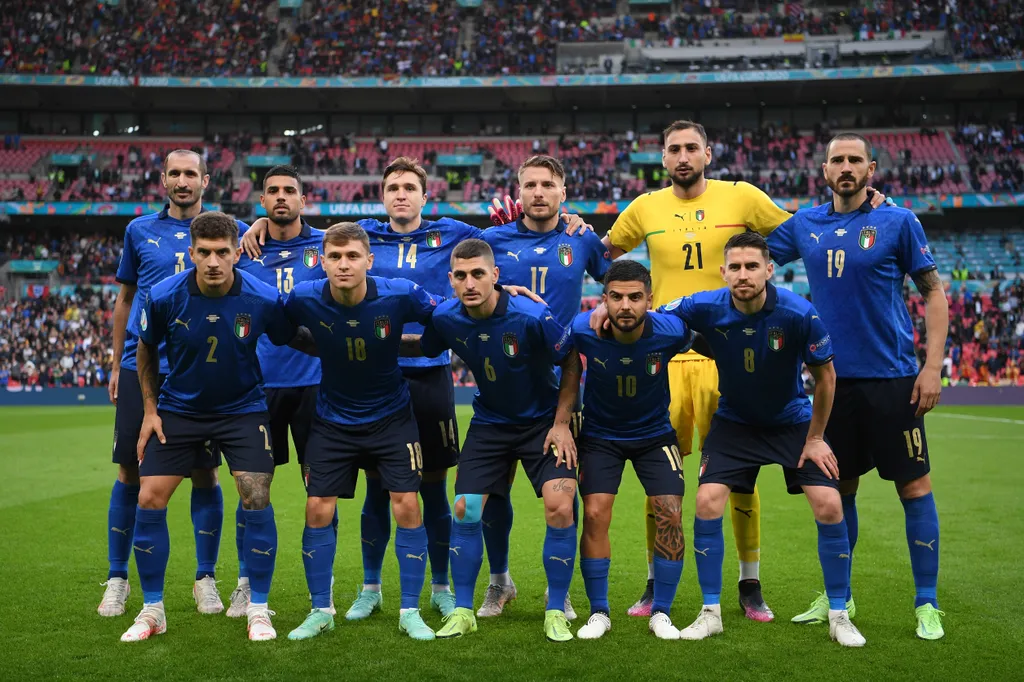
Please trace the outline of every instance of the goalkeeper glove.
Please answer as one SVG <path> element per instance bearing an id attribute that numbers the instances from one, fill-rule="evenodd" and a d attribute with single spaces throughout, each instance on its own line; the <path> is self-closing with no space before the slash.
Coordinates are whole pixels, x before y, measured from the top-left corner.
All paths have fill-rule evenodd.
<path id="1" fill-rule="evenodd" d="M 495 226 L 499 226 L 515 222 L 523 215 L 523 206 L 521 200 L 513 201 L 510 195 L 506 195 L 504 199 L 504 205 L 500 200 L 496 198 L 492 200 L 492 205 L 488 209 L 491 221 Z"/>

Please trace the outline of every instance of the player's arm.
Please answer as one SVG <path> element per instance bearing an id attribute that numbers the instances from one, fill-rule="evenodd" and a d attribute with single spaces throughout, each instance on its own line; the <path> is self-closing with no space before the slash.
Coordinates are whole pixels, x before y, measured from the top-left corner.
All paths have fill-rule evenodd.
<path id="1" fill-rule="evenodd" d="M 631 201 L 624 211 L 620 214 L 609 231 L 602 240 L 602 242 L 613 260 L 634 249 L 645 239 L 646 234 L 641 223 L 642 203 L 647 195 L 642 195 Z"/>
<path id="2" fill-rule="evenodd" d="M 800 258 L 800 254 L 797 239 L 798 229 L 801 219 L 798 213 L 788 219 L 766 235 L 770 256 L 777 265 L 785 265 Z"/>
<path id="3" fill-rule="evenodd" d="M 295 350 L 314 357 L 319 357 L 319 351 L 314 338 L 309 329 L 303 326 L 299 326 L 293 338 L 289 341 L 287 345 Z"/>
<path id="4" fill-rule="evenodd" d="M 545 438 L 544 451 L 548 453 L 553 447 L 558 466 L 564 461 L 569 468 L 575 468 L 577 461 L 577 452 L 571 429 L 572 416 L 578 397 L 582 375 L 582 364 L 577 348 L 571 348 L 559 364 L 561 372 L 557 405 L 554 424 Z"/>
<path id="5" fill-rule="evenodd" d="M 587 261 L 586 270 L 595 281 L 602 282 L 606 273 L 612 262 L 611 250 L 605 246 L 604 242 L 595 235 L 588 235 L 584 237 L 589 248 L 589 256 Z"/>
<path id="6" fill-rule="evenodd" d="M 941 372 L 949 324 L 949 314 L 948 303 L 943 284 L 936 270 L 933 269 L 913 275 L 913 280 L 925 303 L 926 351 L 926 359 L 915 383 L 910 403 L 917 403 L 916 416 L 920 417 L 935 407 L 939 401 L 941 390 Z"/>
<path id="7" fill-rule="evenodd" d="M 798 464 L 798 468 L 803 466 L 805 462 L 809 460 L 819 467 L 828 478 L 839 480 L 838 464 L 833 452 L 824 439 L 824 433 L 831 411 L 834 398 L 836 379 L 833 363 L 830 358 L 826 363 L 817 365 L 809 364 L 808 368 L 815 380 L 815 386 L 811 420 L 802 454 Z"/>
<path id="8" fill-rule="evenodd" d="M 690 349 L 699 354 L 709 359 L 714 359 L 714 353 L 707 339 L 700 333 L 691 330 L 693 337 L 692 345 Z"/>
<path id="9" fill-rule="evenodd" d="M 159 389 L 159 342 L 163 338 L 165 326 L 160 306 L 148 296 L 140 316 L 139 343 L 137 351 L 137 370 L 143 401 L 144 417 L 137 446 L 137 455 L 140 463 L 144 458 L 145 448 L 151 437 L 155 434 L 161 443 L 167 443 L 162 428 L 162 421 L 157 412 Z"/>
<path id="10" fill-rule="evenodd" d="M 127 325 L 138 286 L 134 283 L 122 282 L 115 302 L 113 316 L 113 364 L 108 389 L 108 396 L 112 404 L 117 404 L 119 376 L 127 331 Z"/>
<path id="11" fill-rule="evenodd" d="M 411 334 L 407 335 L 403 334 L 399 353 L 408 357 L 424 356 L 429 357 L 438 357 L 445 351 L 450 349 L 450 345 L 436 326 L 434 317 L 432 316 L 424 326 L 424 333 L 420 336 Z M 401 351 L 407 344 L 411 345 L 415 337 L 418 342 L 418 348 L 414 350 L 410 348 L 407 353 Z"/>
<path id="12" fill-rule="evenodd" d="M 399 350 L 400 357 L 423 357 L 424 353 L 421 344 L 422 335 L 418 334 L 402 334 Z"/>
<path id="13" fill-rule="evenodd" d="M 240 244 L 244 251 L 252 260 L 261 257 L 261 247 L 265 244 L 268 231 L 269 221 L 266 217 L 260 217 L 241 235 L 241 240 Z"/>

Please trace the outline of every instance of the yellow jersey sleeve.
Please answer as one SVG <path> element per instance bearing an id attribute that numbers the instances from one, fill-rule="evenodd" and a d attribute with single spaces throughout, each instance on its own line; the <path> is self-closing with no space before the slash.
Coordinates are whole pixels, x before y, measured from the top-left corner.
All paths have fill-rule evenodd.
<path id="1" fill-rule="evenodd" d="M 744 207 L 746 226 L 766 237 L 777 227 L 790 218 L 791 214 L 777 206 L 769 196 L 759 188 L 746 182 L 737 182 L 733 191 Z"/>
<path id="2" fill-rule="evenodd" d="M 646 234 L 643 224 L 643 204 L 649 195 L 640 195 L 631 201 L 625 209 L 618 217 L 614 223 L 609 234 L 611 245 L 627 252 L 631 252 L 644 241 Z"/>

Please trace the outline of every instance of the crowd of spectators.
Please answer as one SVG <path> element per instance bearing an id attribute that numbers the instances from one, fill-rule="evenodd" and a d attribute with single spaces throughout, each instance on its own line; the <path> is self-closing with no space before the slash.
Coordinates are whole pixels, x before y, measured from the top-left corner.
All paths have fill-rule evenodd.
<path id="1" fill-rule="evenodd" d="M 123 236 L 104 233 L 81 234 L 77 232 L 34 230 L 28 232 L 10 232 L 0 233 L 0 257 L 4 260 L 59 260 L 58 274 L 79 283 L 110 282 L 119 264 L 123 245 Z"/>

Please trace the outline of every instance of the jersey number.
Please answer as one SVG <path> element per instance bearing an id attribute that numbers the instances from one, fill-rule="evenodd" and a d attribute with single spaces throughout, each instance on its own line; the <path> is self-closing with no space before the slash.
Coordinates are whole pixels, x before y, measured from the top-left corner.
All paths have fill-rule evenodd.
<path id="1" fill-rule="evenodd" d="M 531 289 L 535 294 L 542 295 L 546 293 L 546 278 L 549 267 L 531 267 Z"/>
<path id="2" fill-rule="evenodd" d="M 184 260 L 185 252 L 176 252 L 175 255 L 176 259 L 175 268 L 175 274 L 182 272 L 186 269 L 186 265 Z"/>
<path id="3" fill-rule="evenodd" d="M 360 338 L 346 338 L 348 354 L 348 361 L 366 361 L 366 349 L 364 339 Z"/>
<path id="4" fill-rule="evenodd" d="M 684 270 L 703 269 L 702 249 L 700 241 L 693 244 L 687 243 L 682 245 L 682 249 L 685 254 Z M 696 256 L 696 261 L 694 265 L 694 253 Z"/>
<path id="5" fill-rule="evenodd" d="M 673 472 L 682 471 L 683 467 L 682 459 L 678 447 L 673 445 L 674 446 L 663 446 L 662 449 L 668 460 Z"/>
<path id="6" fill-rule="evenodd" d="M 450 418 L 447 422 L 443 421 L 439 422 L 441 433 L 443 447 L 447 448 L 450 447 L 454 448 L 456 442 L 455 437 L 454 420 Z"/>
<path id="7" fill-rule="evenodd" d="M 827 253 L 827 278 L 838 278 L 842 276 L 845 264 L 845 251 L 842 249 L 833 250 L 828 248 Z M 835 274 L 832 273 L 834 269 Z"/>
<path id="8" fill-rule="evenodd" d="M 617 375 L 617 379 L 618 397 L 624 397 L 631 398 L 636 396 L 637 386 L 636 376 L 632 375 Z"/>
<path id="9" fill-rule="evenodd" d="M 265 450 L 272 453 L 272 449 L 270 439 L 270 435 L 268 430 L 266 426 L 261 424 L 259 427 L 259 431 L 263 434 L 264 440 Z"/>
<path id="10" fill-rule="evenodd" d="M 286 294 L 292 291 L 294 284 L 293 274 L 294 268 L 276 268 L 277 282 L 278 291 Z"/>
<path id="11" fill-rule="evenodd" d="M 924 461 L 923 454 L 923 445 L 922 436 L 920 428 L 915 428 L 903 431 L 906 443 L 909 458 L 914 459 L 915 457 L 920 461 Z"/>
<path id="12" fill-rule="evenodd" d="M 407 447 L 409 451 L 410 459 L 410 465 L 412 470 L 415 471 L 422 469 L 423 463 L 421 446 L 419 442 L 407 443 Z"/>
<path id="13" fill-rule="evenodd" d="M 488 381 L 492 382 L 496 381 L 496 372 L 494 367 L 491 363 L 489 357 L 484 357 L 484 365 L 485 375 Z"/>
<path id="14" fill-rule="evenodd" d="M 416 267 L 417 255 L 417 244 L 408 244 L 408 254 L 405 253 L 405 243 L 399 243 L 397 267 L 400 269 L 404 267 L 404 263 L 408 263 L 410 267 L 414 269 Z"/>
<path id="15" fill-rule="evenodd" d="M 205 362 L 212 363 L 216 363 L 217 361 L 215 354 L 218 342 L 217 338 L 214 336 L 208 336 L 207 341 L 210 345 L 207 357 Z"/>
<path id="16" fill-rule="evenodd" d="M 744 348 L 744 364 L 745 370 L 749 373 L 753 373 L 755 370 L 755 356 L 753 348 Z"/>

